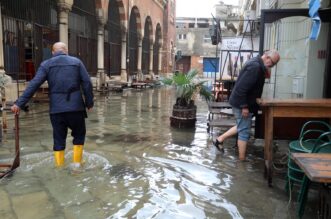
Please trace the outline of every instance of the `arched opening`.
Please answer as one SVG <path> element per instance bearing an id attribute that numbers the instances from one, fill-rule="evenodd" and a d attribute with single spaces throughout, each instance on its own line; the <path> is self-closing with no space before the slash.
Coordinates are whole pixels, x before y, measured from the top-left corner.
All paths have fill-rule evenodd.
<path id="1" fill-rule="evenodd" d="M 3 29 L 4 61 L 4 66 L 6 73 L 15 79 L 30 80 L 34 77 L 36 71 L 42 61 L 51 57 L 51 50 L 52 44 L 58 40 L 57 17 L 57 0 L 46 0 L 42 1 L 34 0 L 7 0 L 1 2 Z"/>
<path id="2" fill-rule="evenodd" d="M 110 0 L 109 4 L 108 17 L 108 21 L 105 28 L 105 33 L 104 56 L 104 60 L 105 72 L 108 76 L 115 75 L 120 75 L 121 69 L 121 35 L 122 31 L 121 30 L 120 19 L 119 6 L 116 0 Z"/>
<path id="3" fill-rule="evenodd" d="M 160 24 L 157 24 L 155 35 L 155 41 L 153 49 L 153 71 L 155 75 L 159 74 L 159 62 L 160 62 L 159 58 L 159 54 L 161 46 L 161 28 Z"/>
<path id="4" fill-rule="evenodd" d="M 145 23 L 144 31 L 144 35 L 142 43 L 142 73 L 145 74 L 149 74 L 150 53 L 151 41 L 152 27 L 151 18 L 149 17 L 147 17 Z"/>
<path id="5" fill-rule="evenodd" d="M 128 76 L 138 75 L 137 74 L 138 54 L 138 35 L 139 37 L 138 30 L 138 14 L 137 12 L 138 10 L 135 6 L 131 11 L 129 23 L 128 42 L 128 55 L 129 59 L 128 68 Z"/>
<path id="6" fill-rule="evenodd" d="M 95 2 L 94 0 L 74 0 L 74 3 L 72 7 L 72 11 L 69 14 L 69 54 L 80 58 L 86 67 L 87 71 L 92 75 L 96 75 L 97 69 L 97 19 L 96 15 Z"/>

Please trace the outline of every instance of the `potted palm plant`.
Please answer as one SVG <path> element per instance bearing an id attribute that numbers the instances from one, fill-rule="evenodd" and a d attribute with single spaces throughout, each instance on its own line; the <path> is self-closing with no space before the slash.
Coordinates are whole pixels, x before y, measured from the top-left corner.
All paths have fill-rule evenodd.
<path id="1" fill-rule="evenodd" d="M 195 68 L 186 73 L 178 72 L 174 73 L 172 77 L 163 79 L 163 83 L 167 85 L 174 85 L 176 88 L 176 102 L 173 106 L 173 110 L 170 119 L 170 126 L 178 128 L 191 128 L 195 127 L 196 117 L 196 106 L 194 102 L 194 98 L 199 94 L 207 100 L 211 100 L 212 96 L 211 92 L 204 86 L 205 81 L 200 81 L 198 77 L 198 72 Z"/>

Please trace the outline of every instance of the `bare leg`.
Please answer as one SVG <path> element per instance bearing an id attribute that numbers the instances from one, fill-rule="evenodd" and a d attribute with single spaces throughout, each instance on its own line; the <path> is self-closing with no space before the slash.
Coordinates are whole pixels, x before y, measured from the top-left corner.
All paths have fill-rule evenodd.
<path id="1" fill-rule="evenodd" d="M 244 160 L 246 159 L 246 153 L 247 141 L 239 140 L 237 141 L 239 153 L 239 160 L 243 161 Z"/>
<path id="2" fill-rule="evenodd" d="M 232 127 L 224 133 L 217 138 L 218 141 L 221 142 L 222 142 L 228 138 L 237 134 L 237 126 L 234 126 Z"/>

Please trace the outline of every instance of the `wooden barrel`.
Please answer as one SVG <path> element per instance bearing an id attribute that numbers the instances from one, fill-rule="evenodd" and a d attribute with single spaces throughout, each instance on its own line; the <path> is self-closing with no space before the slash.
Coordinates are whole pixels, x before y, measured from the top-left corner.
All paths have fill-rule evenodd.
<path id="1" fill-rule="evenodd" d="M 172 127 L 181 128 L 190 128 L 195 127 L 196 117 L 196 106 L 189 108 L 181 108 L 174 106 L 173 109 L 172 115 L 170 118 L 170 124 Z"/>

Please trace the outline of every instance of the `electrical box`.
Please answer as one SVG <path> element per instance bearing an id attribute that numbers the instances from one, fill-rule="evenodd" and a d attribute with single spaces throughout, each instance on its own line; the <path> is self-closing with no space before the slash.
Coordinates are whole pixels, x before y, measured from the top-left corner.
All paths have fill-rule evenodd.
<path id="1" fill-rule="evenodd" d="M 302 94 L 303 96 L 304 88 L 304 78 L 302 77 L 293 77 L 292 82 L 292 93 L 295 94 Z"/>

